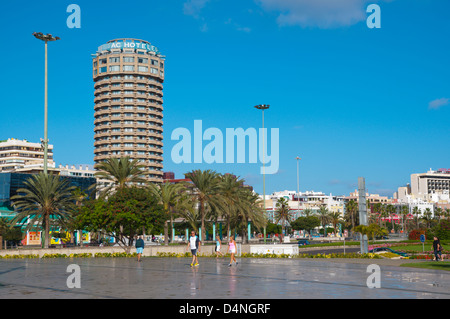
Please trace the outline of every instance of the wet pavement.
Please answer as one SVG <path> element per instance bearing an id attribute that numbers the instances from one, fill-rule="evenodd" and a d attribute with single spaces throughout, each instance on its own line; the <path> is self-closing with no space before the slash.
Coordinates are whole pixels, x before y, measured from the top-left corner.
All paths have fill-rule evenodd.
<path id="1" fill-rule="evenodd" d="M 200 266 L 190 268 L 190 258 L 171 258 L 145 257 L 140 263 L 133 258 L 76 258 L 36 259 L 5 259 L 0 261 L 0 298 L 26 299 L 35 298 L 45 299 L 72 298 L 87 299 L 106 298 L 197 299 L 314 299 L 319 298 L 352 299 L 397 298 L 402 299 L 431 298 L 450 299 L 450 275 L 448 271 L 443 271 L 398 267 L 399 261 L 356 259 L 270 259 L 240 258 L 237 266 L 228 267 L 229 258 L 200 258 Z M 367 284 L 372 272 L 368 271 L 369 264 L 378 265 L 380 270 L 380 288 L 369 288 Z M 75 274 L 67 267 L 72 264 L 79 265 L 79 278 L 80 288 L 68 288 L 77 280 L 67 279 Z"/>

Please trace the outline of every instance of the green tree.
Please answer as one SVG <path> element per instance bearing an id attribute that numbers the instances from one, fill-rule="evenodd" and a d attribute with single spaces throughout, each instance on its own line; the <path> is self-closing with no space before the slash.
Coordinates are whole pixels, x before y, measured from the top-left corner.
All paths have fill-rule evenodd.
<path id="1" fill-rule="evenodd" d="M 6 218 L 0 218 L 0 241 L 1 239 L 0 247 L 2 243 L 3 245 L 3 241 L 13 241 L 17 242 L 23 239 L 23 234 L 21 231 L 20 227 L 15 227 L 10 224 L 8 219 Z"/>
<path id="2" fill-rule="evenodd" d="M 368 239 L 372 238 L 373 242 L 377 236 L 384 236 L 388 234 L 387 230 L 384 228 L 375 223 L 373 223 L 369 225 L 359 225 L 355 227 L 355 231 L 360 233 L 362 235 L 367 235 Z"/>
<path id="3" fill-rule="evenodd" d="M 356 215 L 358 211 L 358 204 L 356 201 L 352 200 L 351 200 L 346 203 L 345 207 L 347 218 L 348 219 L 350 220 L 351 224 L 352 231 L 355 226 Z"/>
<path id="4" fill-rule="evenodd" d="M 432 217 L 432 213 L 431 209 L 427 207 L 424 212 L 423 216 L 421 217 L 421 221 L 422 220 L 426 223 L 426 227 L 429 228 L 431 227 Z"/>
<path id="5" fill-rule="evenodd" d="M 292 213 L 291 215 L 289 208 L 288 201 L 285 197 L 280 197 L 277 201 L 275 207 L 276 207 L 275 212 L 275 224 L 276 224 L 280 223 L 282 227 L 282 237 L 284 236 L 285 230 L 286 227 L 291 220 L 292 218 Z M 283 237 L 279 239 L 282 241 Z"/>
<path id="6" fill-rule="evenodd" d="M 63 179 L 56 175 L 43 174 L 43 172 L 32 176 L 24 182 L 25 187 L 17 190 L 17 194 L 11 198 L 14 209 L 19 213 L 10 221 L 13 225 L 17 223 L 22 225 L 26 223 L 25 229 L 29 230 L 35 227 L 40 227 L 43 231 L 43 247 L 48 249 L 49 245 L 51 219 L 63 226 L 72 218 L 75 207 L 75 199 L 73 193 L 75 187 L 69 186 L 68 180 Z"/>
<path id="7" fill-rule="evenodd" d="M 332 212 L 329 214 L 330 222 L 332 223 L 335 235 L 336 233 L 337 235 L 337 225 L 343 222 L 341 215 L 339 212 Z"/>
<path id="8" fill-rule="evenodd" d="M 311 216 L 303 216 L 298 218 L 294 221 L 291 223 L 291 227 L 295 230 L 303 230 L 308 231 L 309 234 L 311 234 L 311 230 L 315 228 L 320 226 L 320 221 L 318 217 L 313 215 L 309 215 Z"/>
<path id="9" fill-rule="evenodd" d="M 394 218 L 393 218 L 395 214 L 396 210 L 395 206 L 391 204 L 388 204 L 386 207 L 386 212 L 388 216 L 391 221 L 392 229 L 396 230 L 395 229 L 394 224 Z"/>
<path id="10" fill-rule="evenodd" d="M 80 207 L 77 217 L 77 223 L 78 229 L 83 229 L 92 232 L 101 231 L 110 237 L 114 237 L 120 246 L 129 254 L 132 247 L 134 237 L 144 230 L 150 231 L 162 229 L 166 217 L 161 206 L 149 190 L 133 186 L 120 189 L 112 195 L 107 200 L 103 198 L 87 201 L 84 206 Z"/>
<path id="11" fill-rule="evenodd" d="M 321 226 L 323 227 L 324 233 L 324 237 L 328 236 L 327 235 L 326 226 L 331 220 L 330 213 L 327 208 L 326 206 L 321 206 L 317 212 L 317 216 L 321 222 Z"/>
<path id="12" fill-rule="evenodd" d="M 413 216 L 414 214 L 414 218 L 416 221 L 416 226 L 418 230 L 419 227 L 419 215 L 421 214 L 421 210 L 416 206 L 415 206 L 412 211 Z"/>
<path id="13" fill-rule="evenodd" d="M 403 231 L 406 235 L 408 227 L 407 226 L 408 221 L 409 209 L 407 205 L 402 205 L 400 209 L 400 214 L 402 218 L 403 226 Z"/>
<path id="14" fill-rule="evenodd" d="M 159 184 L 149 184 L 149 189 L 153 196 L 163 208 L 163 211 L 166 217 L 164 223 L 164 231 L 165 245 L 167 246 L 169 241 L 168 230 L 168 220 L 170 220 L 171 227 L 173 230 L 173 218 L 175 213 L 184 209 L 190 209 L 186 206 L 188 205 L 186 194 L 185 196 L 186 189 L 185 185 L 181 183 L 172 183 L 166 182 Z"/>
<path id="15" fill-rule="evenodd" d="M 242 203 L 238 207 L 235 215 L 237 228 L 242 230 L 243 238 L 243 242 L 245 243 L 248 237 L 247 223 L 251 222 L 256 229 L 260 230 L 267 225 L 267 220 L 264 211 L 261 207 L 261 202 L 257 194 L 253 194 L 251 190 L 247 188 L 243 188 L 243 192 L 241 193 L 239 201 Z"/>
<path id="16" fill-rule="evenodd" d="M 238 217 L 238 210 L 243 208 L 244 204 L 244 195 L 245 191 L 244 186 L 244 180 L 230 174 L 224 174 L 226 175 L 220 176 L 218 185 L 217 192 L 221 196 L 217 199 L 223 203 L 217 207 L 215 219 L 220 217 L 226 220 L 227 228 L 227 234 L 229 234 L 231 229 L 234 225 Z"/>
<path id="17" fill-rule="evenodd" d="M 94 175 L 99 179 L 105 181 L 108 185 L 101 190 L 101 195 L 106 196 L 110 195 L 115 191 L 134 185 L 134 186 L 148 183 L 144 176 L 146 175 L 145 166 L 139 163 L 137 159 L 132 160 L 128 157 L 122 157 L 120 158 L 110 158 L 96 165 L 97 172 Z"/>
<path id="18" fill-rule="evenodd" d="M 205 221 L 207 214 L 211 212 L 213 207 L 218 207 L 224 201 L 220 197 L 218 193 L 219 188 L 220 176 L 217 172 L 210 170 L 203 171 L 201 170 L 195 170 L 185 174 L 186 178 L 190 179 L 192 182 L 192 184 L 188 186 L 191 187 L 190 193 L 193 198 L 198 204 L 201 222 L 201 229 L 205 231 Z M 206 232 L 202 230 L 202 236 L 201 241 L 204 241 L 205 239 Z"/>
<path id="19" fill-rule="evenodd" d="M 443 240 L 450 240 L 450 221 L 446 220 L 447 219 L 442 219 L 433 229 L 434 234 L 442 241 Z"/>

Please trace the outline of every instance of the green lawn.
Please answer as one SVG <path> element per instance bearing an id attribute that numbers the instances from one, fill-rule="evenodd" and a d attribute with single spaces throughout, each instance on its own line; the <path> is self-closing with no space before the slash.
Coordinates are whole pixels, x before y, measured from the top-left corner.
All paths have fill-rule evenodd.
<path id="1" fill-rule="evenodd" d="M 424 248 L 425 252 L 426 251 L 433 251 L 432 245 L 427 243 L 426 242 L 423 249 L 423 247 L 422 244 L 414 245 L 410 245 L 394 246 L 390 247 L 391 249 L 396 250 L 405 251 L 409 251 L 422 252 Z M 449 251 L 450 249 L 450 245 L 446 244 L 441 245 L 443 246 L 445 251 Z"/>
<path id="2" fill-rule="evenodd" d="M 400 265 L 403 267 L 423 268 L 426 269 L 443 270 L 450 271 L 450 262 L 443 262 L 429 261 L 427 262 L 411 263 L 407 263 Z"/>

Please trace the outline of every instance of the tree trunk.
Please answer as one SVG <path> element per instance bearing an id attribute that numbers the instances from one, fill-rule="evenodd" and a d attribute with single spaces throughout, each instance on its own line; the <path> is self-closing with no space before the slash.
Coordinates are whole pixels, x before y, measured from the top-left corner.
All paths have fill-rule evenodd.
<path id="1" fill-rule="evenodd" d="M 168 221 L 166 220 L 164 224 L 164 245 L 167 246 L 168 246 Z"/>
<path id="2" fill-rule="evenodd" d="M 204 242 L 205 235 L 204 220 L 205 216 L 204 215 L 204 205 L 203 201 L 200 202 L 201 216 L 201 228 L 202 232 L 201 236 L 200 241 Z"/>
<path id="3" fill-rule="evenodd" d="M 44 248 L 49 248 L 49 243 L 50 233 L 49 235 L 50 229 L 49 217 L 48 213 L 45 217 L 44 238 Z"/>

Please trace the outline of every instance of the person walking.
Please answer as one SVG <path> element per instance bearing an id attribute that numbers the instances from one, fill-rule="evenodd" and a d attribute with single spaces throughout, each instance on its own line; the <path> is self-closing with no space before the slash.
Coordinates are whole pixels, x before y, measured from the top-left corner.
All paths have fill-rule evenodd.
<path id="1" fill-rule="evenodd" d="M 198 236 L 197 237 L 194 231 L 192 231 L 188 241 L 187 248 L 186 250 L 191 249 L 192 257 L 192 261 L 190 266 L 197 266 L 199 265 L 198 261 L 197 254 L 200 250 L 200 247 L 201 243 Z"/>
<path id="2" fill-rule="evenodd" d="M 440 260 L 443 261 L 442 252 L 443 248 L 438 237 L 434 236 L 433 244 L 433 248 L 435 257 L 435 260 L 438 261 Z"/>
<path id="3" fill-rule="evenodd" d="M 227 253 L 229 252 L 231 255 L 229 266 L 230 267 L 232 266 L 233 260 L 236 264 L 237 265 L 238 263 L 235 257 L 236 249 L 236 245 L 235 238 L 230 236 L 230 241 L 229 239 Z"/>
<path id="4" fill-rule="evenodd" d="M 141 255 L 142 255 L 145 244 L 143 238 L 143 236 L 139 236 L 137 240 L 135 245 L 138 259 L 138 262 L 142 261 L 141 260 Z"/>
<path id="5" fill-rule="evenodd" d="M 221 243 L 220 236 L 217 235 L 216 238 L 216 247 L 215 245 L 216 260 L 219 256 L 223 257 L 223 255 L 220 250 L 221 248 Z"/>

